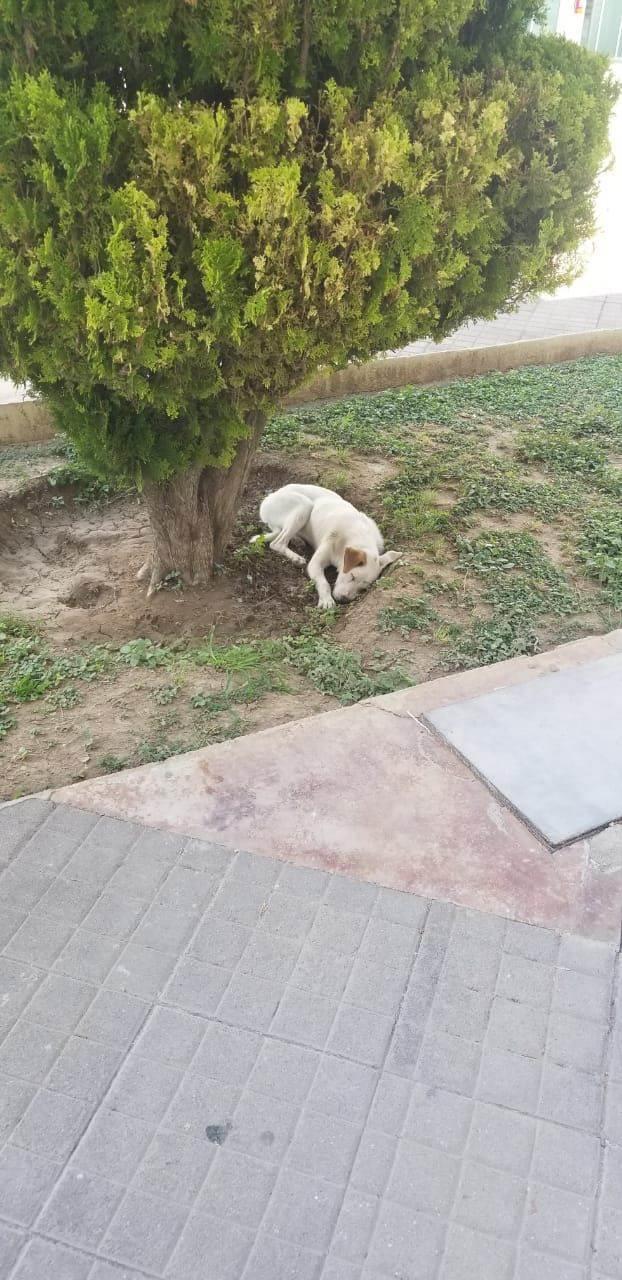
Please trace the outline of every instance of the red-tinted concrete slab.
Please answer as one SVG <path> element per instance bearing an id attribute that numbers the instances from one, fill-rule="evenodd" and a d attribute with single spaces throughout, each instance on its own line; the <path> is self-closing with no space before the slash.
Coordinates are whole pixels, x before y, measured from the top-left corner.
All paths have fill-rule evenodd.
<path id="1" fill-rule="evenodd" d="M 595 936 L 611 937 L 613 885 L 609 876 L 606 902 L 587 875 L 588 849 L 584 842 L 556 856 L 491 795 L 485 785 L 410 713 L 400 714 L 370 703 L 254 734 L 154 765 L 60 789 L 51 798 L 71 805 L 207 839 L 305 865 L 346 872 L 377 883 L 559 929 L 585 931 Z"/>

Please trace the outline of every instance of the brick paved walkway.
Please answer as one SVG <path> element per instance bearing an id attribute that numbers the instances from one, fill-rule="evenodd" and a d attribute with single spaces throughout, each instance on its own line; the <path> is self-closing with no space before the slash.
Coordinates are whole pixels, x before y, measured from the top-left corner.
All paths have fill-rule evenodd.
<path id="1" fill-rule="evenodd" d="M 622 1022 L 615 1028 L 616 949 L 335 876 L 32 800 L 0 810 L 1 888 L 0 1111 L 4 1146 L 0 1155 L 0 1277 L 16 1280 L 363 1280 L 598 1280 L 622 1277 Z"/>

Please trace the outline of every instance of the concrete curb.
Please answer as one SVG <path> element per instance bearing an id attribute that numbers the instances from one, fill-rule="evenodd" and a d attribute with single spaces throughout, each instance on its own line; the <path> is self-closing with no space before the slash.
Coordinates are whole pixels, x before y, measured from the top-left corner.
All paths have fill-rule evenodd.
<path id="1" fill-rule="evenodd" d="M 493 346 L 434 352 L 422 355 L 380 357 L 363 364 L 353 364 L 342 370 L 317 375 L 282 401 L 283 408 L 295 407 L 318 400 L 339 398 L 347 395 L 365 394 L 408 385 L 424 385 L 496 372 L 504 372 L 524 366 L 561 363 L 589 356 L 622 353 L 622 329 L 598 330 L 516 342 Z M 39 443 L 50 439 L 56 434 L 51 416 L 43 403 L 28 400 L 0 404 L 0 445 Z"/>
<path id="2" fill-rule="evenodd" d="M 340 371 L 318 375 L 283 400 L 284 407 L 295 407 L 317 400 L 338 398 L 350 395 L 371 393 L 407 385 L 420 385 L 497 372 L 503 372 L 524 366 L 561 363 L 587 356 L 622 353 L 622 329 L 592 331 L 509 343 L 496 346 L 472 348 L 410 356 L 387 356 L 359 365 L 351 365 Z"/>

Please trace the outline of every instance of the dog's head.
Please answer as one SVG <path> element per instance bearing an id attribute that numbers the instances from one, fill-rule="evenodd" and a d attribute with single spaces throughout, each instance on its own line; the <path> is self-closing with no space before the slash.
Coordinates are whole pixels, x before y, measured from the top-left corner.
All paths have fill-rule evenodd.
<path id="1" fill-rule="evenodd" d="M 344 603 L 352 600 L 363 591 L 369 588 L 387 566 L 399 558 L 399 552 L 389 552 L 380 554 L 346 546 L 341 570 L 337 577 L 333 591 L 333 597 L 337 602 Z"/>

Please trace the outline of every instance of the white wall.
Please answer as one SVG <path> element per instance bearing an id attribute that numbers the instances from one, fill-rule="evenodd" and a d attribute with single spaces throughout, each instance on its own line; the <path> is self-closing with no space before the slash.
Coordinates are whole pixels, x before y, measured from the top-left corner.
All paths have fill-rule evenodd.
<path id="1" fill-rule="evenodd" d="M 579 14 L 575 12 L 575 0 L 560 0 L 559 11 L 557 21 L 557 33 L 580 44 L 583 27 L 585 13 L 584 12 L 584 6 Z"/>

